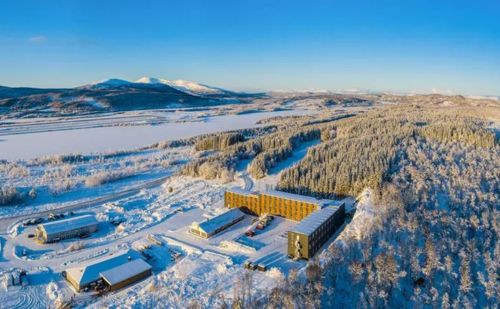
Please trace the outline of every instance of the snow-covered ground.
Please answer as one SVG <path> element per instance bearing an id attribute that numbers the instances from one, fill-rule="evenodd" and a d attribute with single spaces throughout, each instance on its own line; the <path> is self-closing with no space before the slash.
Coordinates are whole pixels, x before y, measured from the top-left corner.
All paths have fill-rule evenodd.
<path id="1" fill-rule="evenodd" d="M 37 308 L 53 306 L 60 300 L 71 301 L 78 307 L 151 307 L 160 297 L 165 307 L 186 307 L 190 299 L 196 296 L 205 307 L 216 306 L 221 300 L 213 295 L 219 293 L 231 299 L 233 283 L 244 273 L 243 264 L 247 260 L 268 265 L 268 272 L 254 271 L 255 289 L 270 289 L 292 269 L 302 269 L 306 262 L 292 261 L 286 257 L 287 233 L 297 222 L 277 217 L 268 227 L 251 238 L 243 235 L 255 218 L 251 216 L 209 239 L 202 239 L 187 232 L 191 222 L 199 222 L 224 212 L 223 195 L 227 188 L 239 186 L 249 189 L 263 190 L 276 185 L 281 172 L 302 159 L 309 148 L 319 143 L 314 141 L 302 145 L 292 156 L 272 169 L 267 177 L 257 180 L 251 178 L 246 170 L 249 161 L 241 163 L 235 181 L 226 183 L 175 176 L 175 171 L 196 155 L 190 147 L 145 150 L 121 155 L 84 160 L 71 168 L 50 163 L 30 166 L 30 172 L 15 171 L 22 176 L 4 179 L 16 187 L 27 188 L 34 186 L 39 187 L 38 196 L 25 206 L 0 208 L 0 284 L 4 274 L 19 270 L 27 270 L 29 285 L 24 287 L 0 285 L 0 303 L 10 308 Z M 91 152 L 139 147 L 163 140 L 174 139 L 205 133 L 256 126 L 255 121 L 269 117 L 305 113 L 296 111 L 229 115 L 205 118 L 200 116 L 200 112 L 188 111 L 167 120 L 159 119 L 159 125 L 140 125 L 140 119 L 156 119 L 147 112 L 134 115 L 109 115 L 102 119 L 90 117 L 66 123 L 64 119 L 14 121 L 8 130 L 17 130 L 15 134 L 1 136 L 0 153 L 10 159 L 32 158 L 41 153 L 68 152 Z M 165 246 L 154 245 L 150 250 L 157 260 L 149 261 L 153 266 L 153 276 L 124 289 L 97 298 L 91 293 L 75 293 L 62 277 L 61 272 L 80 263 L 127 249 L 138 250 L 151 234 L 162 240 Z M 26 218 L 47 217 L 49 212 L 63 209 L 66 215 L 94 214 L 100 222 L 98 232 L 87 238 L 66 240 L 51 244 L 39 244 L 33 241 L 34 227 L 22 225 Z M 135 173 L 131 176 L 94 187 L 82 185 L 88 177 L 104 170 L 123 170 L 132 167 Z M 61 167 L 69 182 L 75 181 L 74 187 L 55 195 L 51 193 L 54 175 L 58 180 Z M 47 144 L 48 140 L 53 141 L 53 148 L 35 149 Z M 115 219 L 123 221 L 117 227 L 109 222 Z M 126 126 L 114 126 L 122 121 L 128 122 Z M 179 253 L 180 258 L 172 258 Z"/>
<path id="2" fill-rule="evenodd" d="M 178 298 L 187 299 L 191 296 L 208 297 L 215 285 L 230 293 L 231 282 L 237 278 L 242 270 L 242 264 L 248 259 L 257 262 L 264 262 L 271 268 L 275 268 L 272 272 L 255 274 L 261 278 L 260 283 L 263 287 L 272 286 L 276 274 L 286 273 L 292 268 L 303 267 L 305 263 L 292 261 L 285 257 L 286 233 L 296 222 L 280 218 L 276 218 L 271 225 L 251 239 L 243 234 L 252 223 L 251 216 L 208 240 L 200 238 L 189 233 L 188 228 L 192 222 L 198 222 L 225 211 L 222 205 L 223 192 L 227 187 L 238 185 L 238 181 L 226 184 L 183 177 L 173 176 L 160 187 L 142 190 L 136 194 L 77 212 L 77 214 L 92 213 L 100 220 L 99 232 L 86 239 L 71 239 L 51 244 L 37 244 L 27 236 L 33 232 L 33 227 L 23 227 L 19 225 L 15 233 L 3 236 L 6 240 L 3 250 L 0 268 L 4 271 L 18 268 L 28 270 L 28 279 L 34 283 L 37 270 L 44 267 L 51 273 L 46 281 L 23 288 L 27 299 L 18 305 L 23 308 L 25 304 L 40 306 L 51 304 L 55 301 L 54 292 L 66 299 L 73 297 L 74 293 L 61 277 L 60 272 L 83 261 L 128 248 L 134 248 L 134 243 L 145 240 L 149 234 L 154 234 L 161 238 L 167 245 L 183 255 L 183 259 L 177 263 L 168 263 L 163 267 L 156 268 L 154 276 L 132 287 L 107 295 L 94 306 L 109 305 L 118 306 L 133 303 L 146 305 L 149 300 L 147 292 L 153 282 L 167 285 L 172 296 L 164 300 L 171 302 L 173 307 L 179 305 Z M 13 303 L 19 293 L 18 287 L 10 287 L 1 295 L 5 300 Z M 77 304 L 87 305 L 95 301 L 86 296 L 75 295 Z M 121 225 L 116 227 L 105 221 L 118 217 L 126 219 Z M 77 242 L 83 248 L 75 251 L 68 249 Z M 48 288 L 36 288 L 40 285 Z"/>
<path id="3" fill-rule="evenodd" d="M 172 113 L 157 111 L 153 111 L 138 113 L 132 112 L 103 117 L 90 117 L 86 119 L 58 119 L 50 122 L 45 119 L 9 123 L 0 125 L 0 159 L 5 159 L 11 161 L 32 159 L 38 157 L 58 154 L 108 152 L 120 150 L 130 150 L 158 142 L 191 137 L 202 134 L 255 127 L 257 121 L 270 117 L 303 114 L 312 112 L 301 110 L 265 112 L 206 117 L 205 112 L 188 112 Z"/>

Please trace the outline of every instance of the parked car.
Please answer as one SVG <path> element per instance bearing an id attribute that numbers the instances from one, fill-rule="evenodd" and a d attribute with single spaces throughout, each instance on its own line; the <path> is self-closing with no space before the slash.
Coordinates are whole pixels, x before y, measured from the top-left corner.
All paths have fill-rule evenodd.
<path id="1" fill-rule="evenodd" d="M 34 238 L 35 236 L 35 234 L 28 234 L 27 237 L 30 238 Z"/>
<path id="2" fill-rule="evenodd" d="M 24 221 L 23 225 L 25 226 L 29 226 L 38 224 L 42 222 L 44 220 L 41 218 L 37 218 L 35 219 L 29 219 L 25 221 Z"/>
<path id="3" fill-rule="evenodd" d="M 163 246 L 164 245 L 163 241 L 159 239 L 159 238 L 152 234 L 149 234 L 147 237 L 147 238 L 150 242 L 155 244 L 159 246 Z"/>
<path id="4" fill-rule="evenodd" d="M 261 223 L 260 223 L 256 225 L 256 229 L 261 230 L 263 230 L 265 226 Z"/>
<path id="5" fill-rule="evenodd" d="M 146 249 L 141 252 L 142 254 L 146 259 L 146 260 L 150 260 L 154 261 L 156 259 L 153 252 L 151 250 L 147 249 Z"/>
<path id="6" fill-rule="evenodd" d="M 125 222 L 125 218 L 116 218 L 112 220 L 111 219 L 110 223 L 116 226 L 120 225 L 121 223 Z"/>
<path id="7" fill-rule="evenodd" d="M 245 232 L 245 235 L 249 237 L 251 237 L 255 236 L 255 232 L 253 230 L 249 230 Z"/>

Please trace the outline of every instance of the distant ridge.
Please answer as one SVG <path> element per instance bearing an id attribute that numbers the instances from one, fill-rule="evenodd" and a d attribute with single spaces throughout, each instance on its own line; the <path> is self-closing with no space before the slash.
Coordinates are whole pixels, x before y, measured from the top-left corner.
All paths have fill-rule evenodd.
<path id="1" fill-rule="evenodd" d="M 209 86 L 199 83 L 191 81 L 181 80 L 170 80 L 158 78 L 147 77 L 143 77 L 134 82 L 145 84 L 162 84 L 167 85 L 181 91 L 192 94 L 197 95 L 221 95 L 229 93 L 229 91 L 219 88 Z"/>
<path id="2" fill-rule="evenodd" d="M 74 115 L 105 112 L 150 109 L 158 109 L 178 107 L 201 107 L 233 103 L 246 103 L 255 98 L 264 96 L 261 94 L 253 94 L 234 92 L 190 81 L 180 80 L 171 80 L 147 77 L 143 77 L 136 81 L 132 81 L 116 78 L 109 78 L 73 88 L 45 89 L 14 87 L 0 87 L 0 116 L 17 117 L 36 117 Z"/>

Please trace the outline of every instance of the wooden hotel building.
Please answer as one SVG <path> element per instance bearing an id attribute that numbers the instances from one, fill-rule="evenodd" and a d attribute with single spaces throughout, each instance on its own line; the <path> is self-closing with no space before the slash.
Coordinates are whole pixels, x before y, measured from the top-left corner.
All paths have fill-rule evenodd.
<path id="1" fill-rule="evenodd" d="M 331 200 L 321 200 L 311 197 L 271 190 L 263 192 L 253 192 L 235 188 L 225 192 L 224 201 L 224 206 L 228 208 L 240 208 L 248 213 L 259 216 L 265 214 L 281 216 L 291 220 L 300 221 L 315 211 L 320 209 Z"/>

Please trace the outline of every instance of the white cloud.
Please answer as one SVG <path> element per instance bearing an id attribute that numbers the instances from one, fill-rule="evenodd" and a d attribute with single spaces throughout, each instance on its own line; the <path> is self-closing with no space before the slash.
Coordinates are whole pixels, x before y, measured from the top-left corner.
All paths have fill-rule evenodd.
<path id="1" fill-rule="evenodd" d="M 31 43 L 42 43 L 46 41 L 47 39 L 46 37 L 42 35 L 37 35 L 39 36 L 34 36 L 29 38 L 28 41 Z"/>

